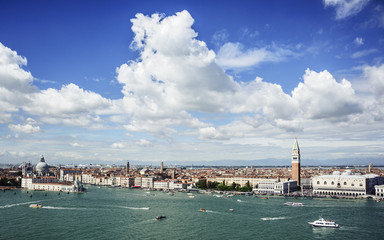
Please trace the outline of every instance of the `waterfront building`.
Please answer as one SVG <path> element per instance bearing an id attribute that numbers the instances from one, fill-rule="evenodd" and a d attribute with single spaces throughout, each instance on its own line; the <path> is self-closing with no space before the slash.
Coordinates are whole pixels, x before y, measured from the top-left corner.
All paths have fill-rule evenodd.
<path id="1" fill-rule="evenodd" d="M 141 187 L 142 183 L 142 178 L 140 177 L 135 177 L 134 180 L 134 186 L 137 187 Z"/>
<path id="2" fill-rule="evenodd" d="M 384 198 L 384 185 L 376 185 L 375 188 L 375 193 L 376 197 Z"/>
<path id="3" fill-rule="evenodd" d="M 300 165 L 300 150 L 297 139 L 296 137 L 292 151 L 291 159 L 292 161 L 292 180 L 296 180 L 297 181 L 297 185 L 300 186 L 301 182 L 300 181 L 300 174 L 301 170 Z"/>
<path id="4" fill-rule="evenodd" d="M 156 180 L 158 181 L 154 181 L 154 185 L 153 188 L 156 189 L 168 189 L 169 187 L 169 182 L 165 180 Z"/>
<path id="5" fill-rule="evenodd" d="M 264 180 L 266 181 L 262 181 L 258 184 L 258 188 L 254 189 L 255 192 L 255 190 L 259 193 L 275 194 L 274 193 L 275 184 L 279 181 L 277 180 Z"/>
<path id="6" fill-rule="evenodd" d="M 173 190 L 186 189 L 187 189 L 188 184 L 187 186 L 187 184 L 180 181 L 169 181 L 169 189 Z"/>
<path id="7" fill-rule="evenodd" d="M 153 186 L 154 178 L 152 177 L 142 177 L 141 180 L 141 187 L 144 188 L 153 188 Z"/>
<path id="8" fill-rule="evenodd" d="M 83 191 L 83 187 L 79 181 L 69 182 L 58 182 L 58 179 L 54 177 L 36 177 L 38 178 L 30 177 L 24 177 L 23 179 L 22 177 L 21 187 L 26 189 L 28 190 L 49 191 L 56 191 L 75 192 L 79 192 Z"/>
<path id="9" fill-rule="evenodd" d="M 297 182 L 296 180 L 292 180 L 280 182 L 279 180 L 267 180 L 259 182 L 258 188 L 255 188 L 253 191 L 260 193 L 275 194 L 287 194 L 293 192 L 297 190 Z"/>
<path id="10" fill-rule="evenodd" d="M 367 174 L 363 175 L 359 174 L 352 174 L 351 170 L 346 170 L 342 173 L 339 171 L 334 171 L 332 175 L 327 175 L 317 176 L 312 178 L 313 193 L 320 195 L 348 196 L 365 196 L 368 194 L 374 194 L 375 186 L 383 183 L 383 179 L 379 175 L 373 174 Z"/>
<path id="11" fill-rule="evenodd" d="M 240 187 L 244 187 L 249 181 L 250 186 L 251 186 L 255 187 L 259 185 L 259 183 L 265 181 L 269 179 L 266 176 L 265 178 L 255 177 L 249 176 L 251 177 L 241 176 L 237 177 L 231 176 L 227 176 L 225 177 L 221 176 L 217 176 L 215 177 L 207 177 L 207 182 L 216 182 L 221 183 L 224 181 L 226 185 L 231 185 L 234 183 L 240 185 Z M 286 178 L 283 178 L 279 180 L 282 181 L 287 181 L 290 179 Z M 271 178 L 271 180 L 277 180 L 277 178 Z M 199 180 L 197 179 L 194 181 L 196 182 Z"/>
<path id="12" fill-rule="evenodd" d="M 59 174 L 59 180 L 64 181 L 72 181 L 77 180 L 81 181 L 81 179 L 82 171 L 80 169 L 76 169 L 64 168 L 65 169 L 60 169 Z"/>

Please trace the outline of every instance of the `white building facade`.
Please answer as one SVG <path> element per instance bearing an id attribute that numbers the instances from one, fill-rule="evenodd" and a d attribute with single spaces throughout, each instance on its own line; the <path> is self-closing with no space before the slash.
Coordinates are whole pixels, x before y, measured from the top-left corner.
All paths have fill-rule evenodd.
<path id="1" fill-rule="evenodd" d="M 376 185 L 375 188 L 375 196 L 377 197 L 384 198 L 384 185 Z"/>
<path id="2" fill-rule="evenodd" d="M 317 195 L 345 196 L 350 196 L 354 197 L 359 196 L 365 196 L 368 194 L 374 194 L 375 185 L 378 185 L 382 183 L 382 179 L 380 176 L 373 174 L 360 175 L 356 174 L 352 174 L 350 170 L 345 170 L 342 174 L 338 171 L 336 171 L 331 175 L 327 175 L 317 176 L 312 178 L 313 193 Z"/>
<path id="3" fill-rule="evenodd" d="M 287 194 L 293 192 L 297 190 L 297 182 L 296 180 L 292 180 L 286 181 L 281 182 L 277 180 L 265 180 L 267 181 L 263 181 L 259 182 L 258 187 L 253 190 L 254 191 L 259 193 L 276 194 Z"/>

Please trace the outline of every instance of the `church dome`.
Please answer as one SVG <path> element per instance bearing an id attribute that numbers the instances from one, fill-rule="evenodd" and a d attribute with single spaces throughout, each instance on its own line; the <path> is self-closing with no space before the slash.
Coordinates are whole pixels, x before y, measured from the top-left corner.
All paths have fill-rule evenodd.
<path id="1" fill-rule="evenodd" d="M 49 172 L 49 166 L 45 161 L 43 156 L 42 156 L 39 163 L 36 166 L 36 170 L 38 173 L 39 174 L 44 174 Z"/>
<path id="2" fill-rule="evenodd" d="M 335 171 L 331 174 L 334 175 L 340 175 L 340 171 Z"/>

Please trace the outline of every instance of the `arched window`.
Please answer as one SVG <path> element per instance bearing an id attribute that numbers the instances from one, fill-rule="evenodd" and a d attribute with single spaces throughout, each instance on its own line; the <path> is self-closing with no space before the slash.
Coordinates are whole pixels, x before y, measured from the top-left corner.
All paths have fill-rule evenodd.
<path id="1" fill-rule="evenodd" d="M 333 182 L 332 180 L 331 185 L 334 185 L 334 181 Z"/>
<path id="2" fill-rule="evenodd" d="M 320 184 L 320 181 L 317 181 L 317 184 Z"/>
<path id="3" fill-rule="evenodd" d="M 344 181 L 344 185 L 347 185 L 346 181 L 345 183 Z"/>
<path id="4" fill-rule="evenodd" d="M 352 183 L 351 186 L 354 186 L 354 183 Z"/>
<path id="5" fill-rule="evenodd" d="M 327 183 L 328 182 L 324 181 L 324 185 L 327 185 Z"/>

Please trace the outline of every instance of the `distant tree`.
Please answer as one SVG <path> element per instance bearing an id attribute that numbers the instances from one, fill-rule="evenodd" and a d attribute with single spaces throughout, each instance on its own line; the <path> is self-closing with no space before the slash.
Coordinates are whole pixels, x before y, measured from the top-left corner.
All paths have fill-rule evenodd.
<path id="1" fill-rule="evenodd" d="M 244 187 L 242 187 L 238 190 L 240 191 L 245 192 L 251 192 L 252 191 L 252 187 L 249 182 L 248 180 Z"/>
<path id="2" fill-rule="evenodd" d="M 213 182 L 208 181 L 207 184 L 207 188 L 210 189 L 217 189 L 217 188 L 219 184 L 219 183 L 215 181 Z"/>
<path id="3" fill-rule="evenodd" d="M 225 181 L 224 179 L 223 182 L 218 185 L 217 188 L 217 189 L 221 191 L 225 191 L 228 190 L 228 186 L 226 186 Z"/>
<path id="4" fill-rule="evenodd" d="M 202 189 L 207 189 L 207 183 L 205 179 L 201 180 L 200 180 L 196 183 L 196 187 Z"/>

